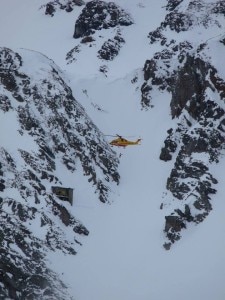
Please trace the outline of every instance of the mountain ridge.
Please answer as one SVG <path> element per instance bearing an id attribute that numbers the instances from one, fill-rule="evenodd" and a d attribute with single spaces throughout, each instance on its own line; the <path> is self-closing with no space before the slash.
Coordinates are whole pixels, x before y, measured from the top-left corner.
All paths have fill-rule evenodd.
<path id="1" fill-rule="evenodd" d="M 224 222 L 220 222 L 220 229 L 216 224 L 216 216 L 220 220 L 218 207 L 222 207 L 223 173 L 219 167 L 224 161 L 224 119 L 225 75 L 221 62 L 223 57 L 224 41 L 223 29 L 225 10 L 224 1 L 182 0 L 157 2 L 116 0 L 114 4 L 109 1 L 42 1 L 27 5 L 34 28 L 30 31 L 25 21 L 18 25 L 17 35 L 2 34 L 6 47 L 0 48 L 0 111 L 2 128 L 1 132 L 0 199 L 2 215 L 1 248 L 2 263 L 0 277 L 1 297 L 16 299 L 70 299 L 74 297 L 80 300 L 113 298 L 135 300 L 139 298 L 174 299 L 175 289 L 177 298 L 190 299 L 224 299 L 222 264 L 220 258 L 224 257 L 216 245 L 209 245 L 210 241 L 224 245 L 217 232 L 222 232 Z M 143 138 L 142 145 L 131 149 L 111 149 L 107 135 L 118 134 Z M 51 187 L 56 186 L 75 188 L 75 201 L 73 205 L 61 201 L 52 192 Z M 116 11 L 117 16 L 122 12 L 130 22 L 128 27 L 118 22 L 108 26 Z M 82 28 L 82 22 L 87 23 L 87 35 L 73 39 L 74 29 L 78 23 Z M 97 27 L 92 23 L 93 12 L 97 13 Z M 90 7 L 92 18 L 83 18 Z M 22 44 L 31 50 L 14 48 Z M 18 7 L 20 21 L 24 12 Z M 14 0 L 3 4 L 9 8 L 8 3 L 16 5 Z M 13 128 L 9 135 L 4 128 Z M 194 280 L 190 275 L 197 269 Z M 184 296 L 183 289 L 188 291 Z"/>

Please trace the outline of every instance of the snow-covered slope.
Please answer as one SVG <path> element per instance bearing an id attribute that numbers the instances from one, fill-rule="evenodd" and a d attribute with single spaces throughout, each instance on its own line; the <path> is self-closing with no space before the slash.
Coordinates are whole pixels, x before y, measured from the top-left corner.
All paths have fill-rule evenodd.
<path id="1" fill-rule="evenodd" d="M 7 281 L 11 277 L 9 286 L 12 294 L 16 295 L 20 298 L 29 298 L 34 284 L 39 288 L 43 289 L 43 299 L 50 293 L 46 287 L 51 288 L 51 279 L 54 283 L 55 279 L 48 276 L 47 271 L 42 269 L 42 284 L 39 283 L 40 279 L 36 278 L 40 262 L 47 250 L 61 249 L 65 253 L 76 254 L 76 249 L 82 244 L 78 235 L 88 235 L 88 231 L 70 212 L 70 207 L 63 204 L 52 192 L 52 187 L 56 186 L 77 189 L 86 178 L 86 190 L 90 184 L 90 193 L 96 193 L 101 202 L 110 202 L 109 195 L 113 182 L 118 183 L 119 177 L 117 170 L 118 160 L 101 133 L 93 123 L 73 96 L 71 90 L 65 81 L 62 73 L 54 63 L 44 56 L 34 51 L 26 50 L 15 52 L 7 48 L 0 48 L 0 55 L 1 71 L 0 69 L 1 87 L 0 97 L 1 135 L 0 164 L 1 172 L 1 186 L 2 238 L 5 242 L 1 259 L 4 271 L 8 273 L 3 280 L 4 286 L 1 292 L 1 297 L 5 297 L 7 293 Z M 6 267 L 5 252 L 11 255 L 10 264 L 17 259 L 17 263 L 12 267 Z M 16 267 L 27 282 L 26 288 L 18 281 Z M 29 268 L 33 269 L 32 274 L 21 264 L 30 257 L 32 258 Z M 56 295 L 53 289 L 54 296 L 64 300 L 65 295 Z M 34 296 L 40 297 L 40 292 L 34 291 Z M 72 177 L 67 181 L 66 176 Z M 25 257 L 21 257 L 22 251 Z"/>
<path id="2" fill-rule="evenodd" d="M 160 43 L 162 50 L 154 55 L 153 59 L 146 61 L 144 69 L 145 82 L 142 87 L 142 103 L 144 107 L 151 105 L 151 92 L 154 88 L 171 91 L 172 96 L 170 105 L 171 109 L 171 115 L 174 120 L 172 128 L 168 128 L 168 134 L 161 152 L 160 159 L 167 161 L 174 160 L 174 165 L 167 182 L 167 190 L 172 193 L 174 204 L 171 209 L 171 196 L 165 196 L 161 209 L 172 210 L 166 217 L 165 231 L 168 241 L 164 244 L 165 248 L 170 248 L 171 244 L 180 239 L 180 233 L 182 229 L 188 227 L 191 222 L 198 223 L 202 222 L 212 209 L 212 194 L 216 194 L 217 174 L 210 171 L 214 162 L 219 162 L 224 152 L 224 143 L 225 139 L 224 130 L 225 118 L 224 91 L 225 85 L 223 74 L 218 66 L 218 62 L 221 56 L 213 49 L 224 49 L 221 44 L 222 28 L 224 23 L 225 3 L 220 1 L 215 2 L 193 1 L 195 2 L 183 1 L 176 4 L 172 1 L 168 1 L 167 8 L 169 12 L 159 27 L 148 35 L 152 43 Z M 177 33 L 177 39 L 172 38 L 172 31 Z M 195 37 L 197 32 L 201 32 L 200 39 Z M 211 32 L 207 31 L 210 25 Z"/>
<path id="3" fill-rule="evenodd" d="M 24 168 L 28 173 L 31 167 L 23 158 L 33 156 L 32 163 L 40 159 L 40 141 L 54 153 L 55 170 L 48 170 L 50 155 L 44 156 L 34 173 L 34 180 L 28 181 L 30 202 L 35 200 L 35 193 L 42 204 L 42 210 L 29 214 L 29 222 L 18 223 L 30 228 L 30 234 L 44 244 L 43 256 L 47 255 L 48 262 L 42 257 L 36 261 L 32 257 L 31 261 L 44 263 L 43 267 L 51 269 L 48 286 L 52 285 L 52 293 L 63 284 L 58 280 L 55 286 L 51 284 L 56 275 L 69 287 L 68 294 L 79 300 L 127 299 L 131 300 L 192 299 L 223 300 L 225 296 L 223 280 L 225 274 L 224 233 L 225 228 L 224 177 L 224 107 L 225 74 L 222 66 L 224 47 L 225 1 L 196 0 L 150 1 L 144 0 L 86 1 L 57 1 L 21 0 L 19 6 L 16 0 L 3 0 L 0 22 L 2 46 L 11 48 L 20 71 L 16 81 L 18 89 L 14 89 L 13 80 L 2 74 L 1 120 L 2 128 L 13 124 L 13 132 L 10 139 L 2 129 L 1 138 L 4 142 L 4 156 L 3 163 L 8 186 L 3 180 L 4 206 L 5 214 L 12 216 L 10 208 L 27 201 L 23 196 L 24 190 L 17 185 L 12 189 L 10 182 L 18 182 L 8 170 L 12 158 L 11 168 L 15 174 Z M 42 213 L 53 219 L 52 227 L 62 235 L 55 241 L 64 241 L 59 248 L 63 249 L 68 244 L 79 253 L 73 256 L 50 245 L 45 245 L 46 239 L 37 220 Z M 50 177 L 40 181 L 40 170 L 51 174 L 51 179 L 75 188 L 75 199 L 73 207 L 66 203 L 62 205 L 54 196 L 47 196 L 52 184 Z M 142 146 L 116 150 L 117 158 L 106 142 L 114 134 L 120 134 L 133 139 L 142 137 Z M 26 105 L 46 133 L 38 134 L 23 126 L 17 116 L 18 107 Z M 38 85 L 42 103 L 31 93 L 26 93 L 26 81 L 21 74 L 30 80 L 29 86 Z M 88 236 L 84 238 L 71 232 L 76 221 Z M 72 132 L 75 139 L 82 144 L 82 153 L 78 151 L 68 137 Z M 38 180 L 47 191 L 37 194 L 36 187 Z M 13 252 L 26 251 L 12 240 Z M 66 291 L 62 288 L 58 298 L 69 299 Z M 65 227 L 65 216 L 70 215 L 72 223 Z M 61 69 L 41 55 L 37 51 L 52 59 Z M 59 99 L 60 104 L 57 108 L 51 97 Z M 54 215 L 55 209 L 63 206 L 61 213 Z M 13 218 L 18 222 L 19 214 L 14 210 Z M 70 128 L 60 125 L 65 118 Z M 56 124 L 49 125 L 49 119 L 57 119 Z M 89 183 L 83 172 L 95 181 Z M 34 203 L 30 206 L 34 210 L 41 205 Z M 34 291 L 44 290 L 40 283 Z M 9 196 L 18 204 L 10 204 Z M 121 160 L 117 174 L 117 168 L 119 155 Z M 87 162 L 91 170 L 90 175 L 86 168 Z M 103 185 L 103 189 L 98 190 L 100 181 Z M 113 182 L 117 183 L 120 175 L 120 183 L 118 187 Z M 104 204 L 107 198 L 111 205 Z M 60 101 L 62 94 L 66 101 Z M 95 146 L 101 144 L 101 151 Z M 59 142 L 64 145 L 62 152 Z M 19 56 L 23 62 L 21 66 Z"/>

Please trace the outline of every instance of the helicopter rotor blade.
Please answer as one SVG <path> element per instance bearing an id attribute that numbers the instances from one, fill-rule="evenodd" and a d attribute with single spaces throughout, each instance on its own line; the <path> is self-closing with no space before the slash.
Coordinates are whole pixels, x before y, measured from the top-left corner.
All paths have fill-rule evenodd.
<path id="1" fill-rule="evenodd" d="M 116 134 L 114 135 L 108 135 L 104 134 L 104 136 L 115 137 L 123 138 L 121 137 L 128 138 L 135 138 L 135 136 L 129 136 Z"/>

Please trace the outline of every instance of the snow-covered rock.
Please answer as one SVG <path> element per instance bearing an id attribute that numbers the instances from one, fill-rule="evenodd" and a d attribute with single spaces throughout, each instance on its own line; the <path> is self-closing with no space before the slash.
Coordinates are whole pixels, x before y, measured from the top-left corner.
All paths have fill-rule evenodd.
<path id="1" fill-rule="evenodd" d="M 0 184 L 1 196 L 0 200 L 1 218 L 1 265 L 4 274 L 0 277 L 1 284 L 0 297 L 5 299 L 9 297 L 16 299 L 54 299 L 67 299 L 67 293 L 63 284 L 52 271 L 48 269 L 45 263 L 45 255 L 49 250 L 53 251 L 58 249 L 68 254 L 75 254 L 82 243 L 80 237 L 88 235 L 88 230 L 70 212 L 69 204 L 61 201 L 52 193 L 51 186 L 67 186 L 67 182 L 60 180 L 60 170 L 66 168 L 71 176 L 87 177 L 87 182 L 102 202 L 108 202 L 109 188 L 119 183 L 119 175 L 117 171 L 118 160 L 101 133 L 75 99 L 63 73 L 51 60 L 39 53 L 22 49 L 16 52 L 7 48 L 0 48 L 0 55 L 0 100 L 1 141 L 0 156 Z"/>
<path id="2" fill-rule="evenodd" d="M 155 53 L 153 58 L 145 62 L 144 71 L 144 82 L 141 89 L 142 93 L 142 104 L 144 108 L 151 107 L 151 95 L 155 88 L 169 91 L 171 95 L 171 115 L 174 120 L 174 127 L 168 130 L 168 135 L 161 150 L 160 159 L 167 161 L 174 160 L 174 165 L 168 178 L 166 188 L 171 193 L 176 204 L 172 204 L 164 199 L 162 207 L 172 206 L 171 213 L 165 216 L 165 229 L 166 241 L 164 245 L 166 249 L 170 248 L 171 244 L 180 239 L 182 229 L 188 227 L 188 223 L 193 222 L 197 223 L 202 222 L 212 209 L 211 195 L 216 193 L 217 180 L 215 175 L 210 172 L 210 165 L 219 161 L 221 153 L 224 148 L 225 136 L 224 126 L 225 122 L 225 107 L 224 103 L 225 93 L 225 80 L 219 75 L 217 67 L 213 65 L 213 58 L 210 49 L 219 44 L 218 35 L 213 40 L 197 43 L 195 39 L 186 40 L 179 37 L 179 42 L 169 38 L 168 30 L 175 31 L 179 34 L 185 31 L 190 31 L 199 26 L 207 29 L 210 25 L 214 26 L 217 30 L 221 30 L 219 15 L 224 14 L 225 2 L 216 2 L 192 1 L 187 4 L 185 1 L 168 1 L 167 8 L 170 12 L 166 16 L 159 28 L 149 34 L 150 43 L 160 43 L 162 51 Z"/>
<path id="3" fill-rule="evenodd" d="M 134 23 L 133 22 L 132 18 L 121 8 L 113 2 L 97 1 L 89 1 L 86 5 L 82 11 L 76 22 L 75 27 L 74 34 L 74 38 L 78 38 L 86 36 L 93 34 L 97 30 L 106 29 L 117 26 L 128 26 Z"/>
<path id="4" fill-rule="evenodd" d="M 98 57 L 105 60 L 113 60 L 118 54 L 120 50 L 120 49 L 125 42 L 125 41 L 121 35 L 120 32 L 117 32 L 117 36 L 116 34 L 112 39 L 109 39 L 105 42 L 103 44 L 101 48 L 98 52 Z"/>
<path id="5" fill-rule="evenodd" d="M 73 37 L 78 40 L 78 44 L 66 54 L 66 59 L 69 64 L 77 60 L 78 53 L 83 52 L 87 46 L 94 48 L 98 48 L 96 52 L 96 57 L 102 60 L 112 60 L 119 54 L 120 50 L 125 42 L 125 39 L 122 33 L 122 28 L 125 26 L 129 26 L 133 24 L 133 20 L 131 16 L 123 9 L 119 6 L 113 2 L 97 1 L 89 1 L 83 9 L 81 13 L 78 17 L 75 23 L 75 27 Z M 106 34 L 105 30 L 111 32 Z"/>
<path id="6" fill-rule="evenodd" d="M 56 1 L 50 1 L 46 4 L 41 7 L 43 9 L 45 9 L 45 14 L 53 17 L 57 10 L 66 10 L 64 11 L 69 12 L 73 11 L 74 7 L 77 6 L 81 6 L 85 4 L 86 3 L 82 0 L 58 0 Z"/>

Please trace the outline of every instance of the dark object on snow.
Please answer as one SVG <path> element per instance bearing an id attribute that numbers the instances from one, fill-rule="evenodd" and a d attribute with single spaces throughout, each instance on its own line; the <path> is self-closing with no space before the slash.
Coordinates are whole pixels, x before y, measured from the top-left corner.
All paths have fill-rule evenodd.
<path id="1" fill-rule="evenodd" d="M 55 186 L 53 187 L 52 188 L 52 192 L 60 199 L 64 201 L 68 201 L 72 206 L 73 202 L 73 189 L 71 188 L 67 188 Z"/>

